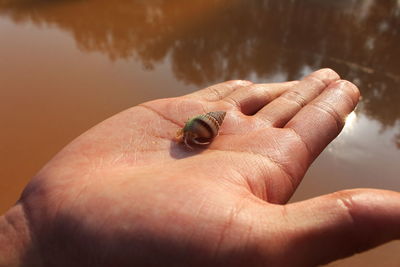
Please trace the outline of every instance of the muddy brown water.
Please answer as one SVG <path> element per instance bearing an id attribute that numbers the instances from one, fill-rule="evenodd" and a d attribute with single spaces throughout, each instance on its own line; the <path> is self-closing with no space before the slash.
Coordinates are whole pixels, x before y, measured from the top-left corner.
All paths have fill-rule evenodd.
<path id="1" fill-rule="evenodd" d="M 155 1 L 125 0 L 112 1 L 102 0 L 47 1 L 41 0 L 0 0 L 0 175 L 0 213 L 4 212 L 13 204 L 28 181 L 53 155 L 74 138 L 95 124 L 126 108 L 151 99 L 182 95 L 214 83 L 230 79 L 247 79 L 257 82 L 273 82 L 297 79 L 321 67 L 332 67 L 343 77 L 357 84 L 363 97 L 356 111 L 350 115 L 342 133 L 321 155 L 312 166 L 292 200 L 296 201 L 348 188 L 368 187 L 400 191 L 400 0 L 333 0 L 329 1 L 305 0 L 278 1 L 198 0 L 159 0 Z M 396 241 L 362 254 L 332 263 L 329 266 L 400 266 L 400 243 Z"/>

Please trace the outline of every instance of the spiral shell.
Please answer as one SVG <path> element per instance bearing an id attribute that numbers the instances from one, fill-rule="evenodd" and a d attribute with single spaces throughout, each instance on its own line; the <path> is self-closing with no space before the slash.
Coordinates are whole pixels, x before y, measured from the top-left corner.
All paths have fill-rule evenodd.
<path id="1" fill-rule="evenodd" d="M 187 121 L 184 127 L 178 131 L 177 136 L 180 141 L 185 143 L 187 147 L 192 148 L 189 144 L 206 145 L 211 143 L 211 142 L 218 134 L 219 129 L 225 117 L 226 113 L 225 111 L 215 111 L 193 117 Z"/>

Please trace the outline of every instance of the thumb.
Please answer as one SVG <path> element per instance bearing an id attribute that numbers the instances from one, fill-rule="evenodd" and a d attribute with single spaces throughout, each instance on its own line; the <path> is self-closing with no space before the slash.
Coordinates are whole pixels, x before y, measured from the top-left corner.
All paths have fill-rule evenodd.
<path id="1" fill-rule="evenodd" d="M 300 265 L 310 266 L 325 263 L 363 251 L 392 240 L 400 238 L 400 194 L 391 191 L 364 189 L 342 191 L 300 202 L 287 205 L 284 213 L 287 219 L 283 231 L 287 233 L 289 248 L 293 262 L 301 263 Z"/>

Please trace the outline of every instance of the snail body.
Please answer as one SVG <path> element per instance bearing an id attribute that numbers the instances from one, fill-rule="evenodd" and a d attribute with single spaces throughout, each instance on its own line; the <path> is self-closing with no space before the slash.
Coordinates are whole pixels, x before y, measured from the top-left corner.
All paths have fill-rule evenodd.
<path id="1" fill-rule="evenodd" d="M 183 128 L 179 130 L 177 134 L 177 138 L 182 142 L 184 142 L 187 147 L 192 148 L 189 144 L 204 145 L 210 144 L 213 139 L 218 135 L 219 129 L 225 117 L 226 113 L 225 111 L 215 111 L 193 117 L 188 120 Z"/>

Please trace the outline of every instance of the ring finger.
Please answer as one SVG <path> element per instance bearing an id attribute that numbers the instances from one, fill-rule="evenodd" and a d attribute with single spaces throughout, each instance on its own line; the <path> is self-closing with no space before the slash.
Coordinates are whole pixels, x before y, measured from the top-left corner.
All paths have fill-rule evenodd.
<path id="1" fill-rule="evenodd" d="M 234 106 L 245 115 L 252 115 L 262 108 L 267 104 L 279 96 L 286 91 L 292 89 L 299 81 L 293 81 L 289 82 L 278 83 L 260 84 L 252 84 L 238 89 L 221 100 L 227 102 Z"/>

